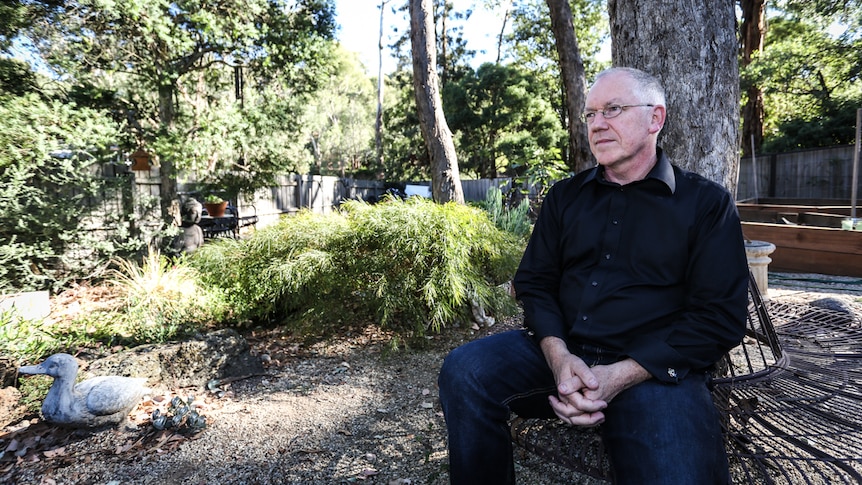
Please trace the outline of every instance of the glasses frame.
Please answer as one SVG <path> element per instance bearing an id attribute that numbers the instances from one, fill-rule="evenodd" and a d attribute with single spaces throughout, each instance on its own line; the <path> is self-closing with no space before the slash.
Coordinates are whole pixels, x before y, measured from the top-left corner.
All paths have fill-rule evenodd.
<path id="1" fill-rule="evenodd" d="M 595 119 L 596 114 L 601 113 L 604 119 L 608 120 L 618 117 L 625 110 L 632 107 L 653 107 L 657 105 L 653 104 L 633 104 L 623 105 L 611 104 L 600 110 L 586 110 L 581 114 L 580 118 L 584 123 L 591 124 Z"/>

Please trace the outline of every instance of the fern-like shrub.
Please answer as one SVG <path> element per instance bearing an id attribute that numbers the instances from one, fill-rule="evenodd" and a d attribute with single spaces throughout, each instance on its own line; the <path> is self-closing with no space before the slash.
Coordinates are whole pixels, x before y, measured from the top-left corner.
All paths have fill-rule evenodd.
<path id="1" fill-rule="evenodd" d="M 346 202 L 338 213 L 319 216 L 308 212 L 285 218 L 277 224 L 260 230 L 244 241 L 228 240 L 208 244 L 195 252 L 190 262 L 197 267 L 206 284 L 218 285 L 223 289 L 234 312 L 241 318 L 259 322 L 273 321 L 290 325 L 298 330 L 324 333 L 359 324 L 376 323 L 393 330 L 421 336 L 428 330 L 439 332 L 445 325 L 468 318 L 471 303 L 481 304 L 487 311 L 500 315 L 511 314 L 517 308 L 500 285 L 508 281 L 514 273 L 523 250 L 523 240 L 497 228 L 483 210 L 458 204 L 436 204 L 420 197 L 406 200 L 388 199 L 376 205 L 355 201 Z"/>

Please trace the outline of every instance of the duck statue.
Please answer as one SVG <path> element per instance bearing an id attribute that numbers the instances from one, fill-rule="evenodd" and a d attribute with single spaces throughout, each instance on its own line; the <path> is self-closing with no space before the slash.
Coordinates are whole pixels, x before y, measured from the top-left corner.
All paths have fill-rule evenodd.
<path id="1" fill-rule="evenodd" d="M 41 407 L 43 418 L 50 423 L 79 428 L 95 428 L 123 423 L 131 411 L 149 390 L 145 386 L 146 378 L 139 378 L 115 376 L 98 376 L 75 384 L 79 364 L 73 356 L 63 353 L 58 353 L 50 356 L 39 365 L 19 367 L 19 373 L 32 375 L 41 374 L 51 376 L 54 380 Z"/>

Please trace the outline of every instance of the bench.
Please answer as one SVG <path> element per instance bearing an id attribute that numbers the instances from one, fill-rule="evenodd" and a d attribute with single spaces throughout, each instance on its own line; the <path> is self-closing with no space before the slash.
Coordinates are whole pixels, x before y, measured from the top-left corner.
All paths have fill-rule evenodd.
<path id="1" fill-rule="evenodd" d="M 775 303 L 763 300 L 752 278 L 749 284 L 749 310 L 745 340 L 728 353 L 717 366 L 713 378 L 713 400 L 720 412 L 733 483 L 768 484 L 809 484 L 862 483 L 862 327 L 854 314 L 802 304 Z M 597 429 L 576 428 L 555 420 L 525 419 L 514 416 L 510 422 L 511 437 L 515 444 L 551 462 L 601 480 L 611 481 L 611 468 Z"/>
<path id="2" fill-rule="evenodd" d="M 240 238 L 240 228 L 257 225 L 258 219 L 258 215 L 240 216 L 236 207 L 229 205 L 226 214 L 220 217 L 203 216 L 198 224 L 201 228 L 204 235 L 205 239 L 223 238 L 226 237 L 236 239 Z"/>

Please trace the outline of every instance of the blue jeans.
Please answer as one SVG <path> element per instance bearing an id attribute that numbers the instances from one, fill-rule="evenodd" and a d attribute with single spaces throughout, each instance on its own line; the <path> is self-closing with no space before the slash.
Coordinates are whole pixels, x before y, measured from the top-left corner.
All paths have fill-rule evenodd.
<path id="1" fill-rule="evenodd" d="M 538 345 L 525 331 L 516 330 L 494 335 L 470 342 L 452 351 L 445 359 L 438 379 L 441 402 L 447 424 L 451 483 L 457 485 L 497 485 L 514 483 L 514 467 L 511 443 L 507 423 L 512 411 L 522 417 L 556 418 L 548 402 L 548 395 L 556 392 L 554 378 Z M 729 483 L 728 466 L 718 416 L 709 391 L 706 374 L 694 372 L 674 386 L 649 380 L 623 391 L 609 403 L 601 430 L 614 473 L 614 483 L 644 485 L 651 484 L 696 485 Z M 620 357 L 585 348 L 574 350 L 590 365 L 612 363 Z"/>

